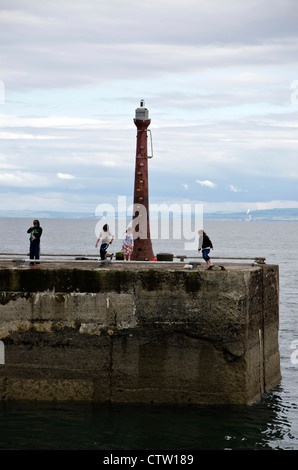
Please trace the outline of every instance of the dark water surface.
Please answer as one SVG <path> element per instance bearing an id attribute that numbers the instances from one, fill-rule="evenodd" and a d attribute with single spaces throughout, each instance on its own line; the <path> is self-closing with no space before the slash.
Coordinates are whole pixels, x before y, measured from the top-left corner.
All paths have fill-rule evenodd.
<path id="1" fill-rule="evenodd" d="M 38 404 L 0 403 L 0 450 L 177 450 L 256 450 L 269 449 L 298 450 L 298 362 L 295 353 L 298 343 L 297 310 L 298 300 L 297 292 L 298 280 L 298 222 L 205 222 L 204 227 L 215 245 L 214 256 L 264 256 L 269 264 L 278 264 L 280 268 L 280 334 L 279 338 L 282 378 L 280 383 L 258 403 L 246 406 L 183 406 L 98 404 Z M 44 229 L 42 253 L 98 253 L 95 249 L 95 220 L 45 219 L 42 223 Z M 25 252 L 28 245 L 26 231 L 32 220 L 25 219 L 0 219 L 3 252 Z M 155 253 L 167 251 L 176 254 L 184 252 L 180 241 L 153 241 Z M 120 250 L 120 245 L 115 247 L 115 251 Z M 8 223 L 11 230 L 6 231 Z"/>
<path id="2" fill-rule="evenodd" d="M 222 407 L 139 405 L 104 404 L 100 405 L 68 404 L 38 404 L 26 405 L 6 404 L 1 406 L 0 417 L 0 449 L 37 450 L 175 450 L 206 450 L 213 449 L 222 450 L 229 449 L 242 450 L 278 448 L 283 438 L 290 439 L 290 425 L 287 421 L 286 414 L 282 415 L 278 401 L 273 395 L 253 406 Z"/>

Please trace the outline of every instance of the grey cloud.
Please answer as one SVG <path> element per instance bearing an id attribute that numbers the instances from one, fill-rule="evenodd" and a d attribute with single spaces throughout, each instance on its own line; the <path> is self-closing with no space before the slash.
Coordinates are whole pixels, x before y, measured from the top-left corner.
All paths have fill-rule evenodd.
<path id="1" fill-rule="evenodd" d="M 260 186 L 263 181 L 271 198 L 276 187 L 276 199 L 291 198 L 298 177 L 296 125 L 298 107 L 291 106 L 291 82 L 298 79 L 297 2 L 286 0 L 253 0 L 249 2 L 213 0 L 152 1 L 140 5 L 139 0 L 75 1 L 0 0 L 2 44 L 0 56 L 2 79 L 6 89 L 6 102 L 0 108 L 1 128 L 1 148 L 2 194 L 11 186 L 20 190 L 14 194 L 20 206 L 36 201 L 36 205 L 75 204 L 80 200 L 85 207 L 120 194 L 130 195 L 132 190 L 135 150 L 134 110 L 140 98 L 145 98 L 152 118 L 154 157 L 150 162 L 150 185 L 152 197 L 169 197 L 181 200 L 185 197 L 184 183 L 189 188 L 187 194 L 194 199 L 206 197 L 206 187 L 202 187 L 194 181 L 213 181 L 217 186 L 207 193 L 214 201 L 231 195 L 237 200 L 250 197 L 256 185 L 255 197 L 265 197 L 265 190 Z M 31 182 L 35 175 L 41 177 L 38 189 Z M 230 192 L 230 184 L 247 192 Z M 57 173 L 75 176 L 71 179 L 57 177 Z M 283 187 L 275 184 L 280 178 L 287 182 Z"/>
<path id="2" fill-rule="evenodd" d="M 98 43 L 111 44 L 115 43 L 168 44 L 183 44 L 254 43 L 270 39 L 296 36 L 298 4 L 290 0 L 252 0 L 246 3 L 235 0 L 226 1 L 218 0 L 211 0 L 207 2 L 200 0 L 153 1 L 141 4 L 135 0 L 112 0 L 105 2 L 94 0 L 83 1 L 79 0 L 75 2 L 67 0 L 61 2 L 46 0 L 39 2 L 35 0 L 26 1 L 12 0 L 6 2 L 2 0 L 2 15 L 10 27 L 8 33 L 12 41 L 34 37 L 38 34 L 45 43 L 49 38 L 55 43 L 80 42 L 83 38 L 86 44 Z"/>
<path id="3" fill-rule="evenodd" d="M 261 0 L 244 3 L 237 0 L 226 2 L 215 0 L 208 2 L 187 0 L 182 2 L 156 1 L 140 5 L 136 0 L 103 2 L 93 1 L 59 2 L 46 0 L 42 2 L 12 0 L 8 2 L 2 1 L 2 48 L 1 59 L 3 79 L 9 89 L 25 89 L 29 87 L 45 88 L 101 84 L 108 80 L 153 76 L 157 74 L 179 72 L 224 66 L 288 63 L 296 61 L 298 51 L 297 40 L 297 20 L 298 4 L 288 0 L 278 1 Z"/>

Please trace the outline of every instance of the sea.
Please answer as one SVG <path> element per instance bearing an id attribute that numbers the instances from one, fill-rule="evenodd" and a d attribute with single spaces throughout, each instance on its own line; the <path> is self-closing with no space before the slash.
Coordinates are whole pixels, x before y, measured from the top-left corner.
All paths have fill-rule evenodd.
<path id="1" fill-rule="evenodd" d="M 282 378 L 275 388 L 267 392 L 259 402 L 249 405 L 206 406 L 194 405 L 122 404 L 56 403 L 22 403 L 6 402 L 0 403 L 0 450 L 84 450 L 103 451 L 110 455 L 120 452 L 146 451 L 157 454 L 186 452 L 190 455 L 201 450 L 298 450 L 298 294 L 298 221 L 223 221 L 207 220 L 204 224 L 204 229 L 213 242 L 212 256 L 218 258 L 244 258 L 265 257 L 267 264 L 279 264 L 280 281 L 280 319 L 279 342 Z M 39 220 L 43 230 L 41 245 L 41 256 L 48 254 L 72 255 L 74 254 L 99 256 L 95 244 L 99 221 L 93 219 L 45 218 Z M 1 238 L 1 253 L 17 254 L 28 252 L 28 229 L 33 222 L 30 218 L 0 218 Z M 152 239 L 154 253 L 169 253 L 191 257 L 199 256 L 196 250 L 185 250 L 185 240 L 172 237 L 165 239 Z M 120 237 L 115 240 L 113 248 L 115 252 L 121 249 Z"/>

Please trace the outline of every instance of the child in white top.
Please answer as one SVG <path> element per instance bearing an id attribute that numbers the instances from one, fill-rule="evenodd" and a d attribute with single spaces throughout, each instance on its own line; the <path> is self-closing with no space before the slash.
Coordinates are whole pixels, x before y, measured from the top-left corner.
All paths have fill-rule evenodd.
<path id="1" fill-rule="evenodd" d="M 99 236 L 96 242 L 95 247 L 97 248 L 100 239 L 102 240 L 100 250 L 100 255 L 102 260 L 104 260 L 109 255 L 112 259 L 113 253 L 110 253 L 107 251 L 109 246 L 113 242 L 114 236 L 109 230 L 109 225 L 105 224 L 102 231 L 101 231 Z"/>

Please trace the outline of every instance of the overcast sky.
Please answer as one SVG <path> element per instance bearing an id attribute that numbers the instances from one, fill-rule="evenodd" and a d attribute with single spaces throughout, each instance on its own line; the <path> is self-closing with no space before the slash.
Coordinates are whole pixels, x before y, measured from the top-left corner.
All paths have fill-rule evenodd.
<path id="1" fill-rule="evenodd" d="M 26 209 L 94 212 L 100 203 L 116 204 L 119 195 L 132 201 L 135 158 L 136 130 L 133 119 L 140 100 L 144 99 L 150 115 L 153 144 L 153 157 L 149 162 L 150 201 L 154 204 L 183 202 L 204 203 L 204 211 L 257 209 L 280 207 L 298 207 L 297 185 L 298 181 L 297 135 L 298 100 L 298 2 L 294 0 L 175 0 L 151 0 L 147 2 L 136 0 L 0 0 L 0 29 L 1 33 L 0 68 L 0 191 L 1 209 Z"/>

